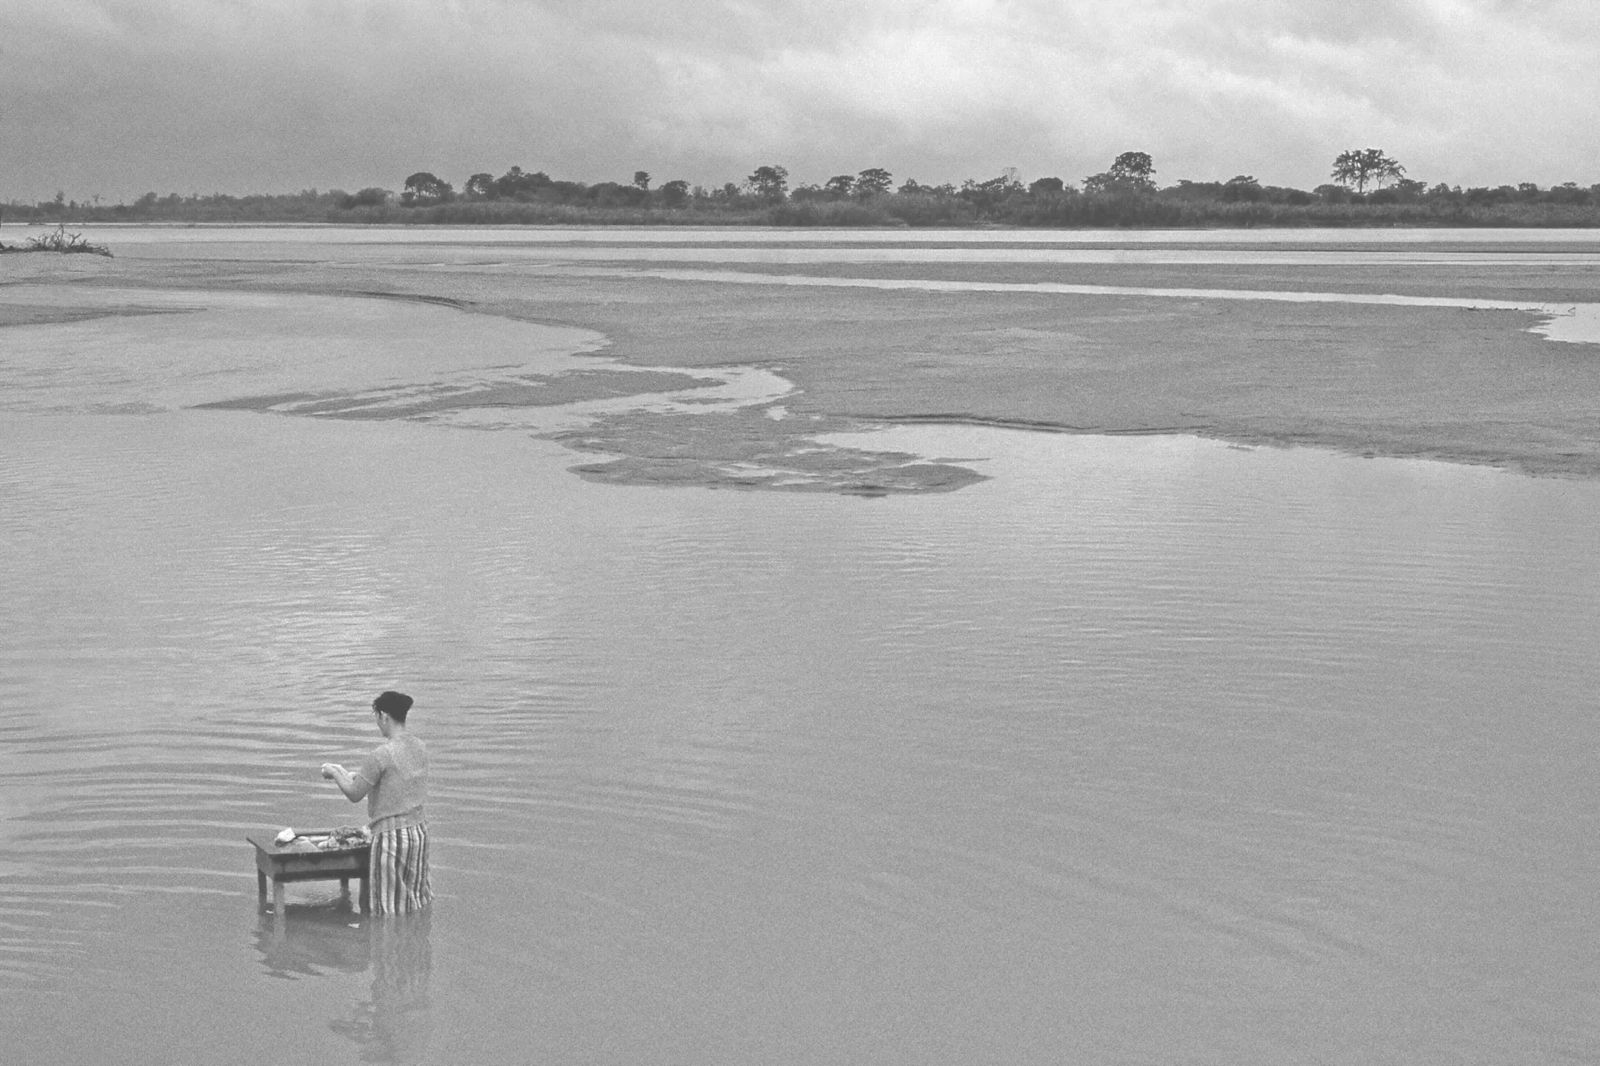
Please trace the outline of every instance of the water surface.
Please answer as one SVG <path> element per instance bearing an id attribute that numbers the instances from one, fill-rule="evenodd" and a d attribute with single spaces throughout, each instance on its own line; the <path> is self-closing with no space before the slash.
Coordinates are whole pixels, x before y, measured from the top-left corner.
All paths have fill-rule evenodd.
<path id="1" fill-rule="evenodd" d="M 1600 486 L 1441 464 L 1229 446 L 1181 437 L 1108 438 L 908 426 L 868 437 L 876 445 L 967 461 L 992 478 L 951 495 L 880 498 L 601 487 L 567 473 L 574 456 L 521 425 L 384 414 L 393 397 L 578 360 L 594 338 L 450 311 L 345 298 L 147 294 L 160 316 L 0 332 L 0 537 L 13 563 L 0 574 L 0 1034 L 17 1062 L 234 1062 L 319 1061 L 1529 1063 L 1600 1058 L 1600 950 L 1593 915 L 1600 569 L 1593 560 Z M 418 697 L 416 727 L 433 749 L 437 906 L 428 922 L 386 926 L 343 911 L 325 886 L 296 886 L 282 935 L 257 915 L 247 831 L 358 818 L 315 769 L 371 744 L 367 701 L 392 684 Z M 370 419 L 194 406 L 271 390 L 383 401 Z"/>

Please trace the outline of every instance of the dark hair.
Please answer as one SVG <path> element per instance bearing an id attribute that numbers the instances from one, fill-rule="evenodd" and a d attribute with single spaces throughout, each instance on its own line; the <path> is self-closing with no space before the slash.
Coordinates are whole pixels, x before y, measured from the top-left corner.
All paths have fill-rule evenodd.
<path id="1" fill-rule="evenodd" d="M 412 697 L 396 691 L 384 691 L 373 702 L 374 710 L 384 713 L 395 721 L 404 724 L 409 710 L 413 704 Z"/>

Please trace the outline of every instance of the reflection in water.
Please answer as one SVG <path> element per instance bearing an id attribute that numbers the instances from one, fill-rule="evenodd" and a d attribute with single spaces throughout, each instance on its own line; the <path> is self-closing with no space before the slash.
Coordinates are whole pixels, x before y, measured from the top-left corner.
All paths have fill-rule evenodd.
<path id="1" fill-rule="evenodd" d="M 431 912 L 381 917 L 363 916 L 342 905 L 290 906 L 282 923 L 265 913 L 254 936 L 264 972 L 270 977 L 288 980 L 322 977 L 335 972 L 372 975 L 368 992 L 327 1025 L 331 1031 L 357 1044 L 362 1062 L 411 1063 L 425 1061 L 434 1027 L 430 991 L 432 973 Z"/>
<path id="2" fill-rule="evenodd" d="M 432 965 L 429 911 L 414 914 L 370 918 L 364 923 L 372 962 L 372 979 L 369 998 L 352 1006 L 348 1017 L 330 1022 L 330 1029 L 360 1045 L 362 1062 L 411 1063 L 424 1061 L 432 1033 L 433 1022 L 429 993 Z"/>
<path id="3" fill-rule="evenodd" d="M 336 905 L 321 904 L 312 906 L 289 905 L 281 922 L 270 912 L 262 912 L 255 936 L 256 946 L 261 955 L 261 963 L 268 976 L 280 979 L 319 976 L 328 972 L 361 973 L 370 965 L 369 937 L 360 916 L 342 900 Z"/>

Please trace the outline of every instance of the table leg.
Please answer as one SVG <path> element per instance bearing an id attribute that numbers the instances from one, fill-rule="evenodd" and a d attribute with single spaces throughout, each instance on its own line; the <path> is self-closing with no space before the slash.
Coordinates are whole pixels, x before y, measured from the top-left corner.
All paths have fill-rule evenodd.
<path id="1" fill-rule="evenodd" d="M 273 884 L 273 904 L 275 920 L 282 921 L 285 914 L 285 898 L 286 892 L 284 882 L 274 879 Z"/>
<path id="2" fill-rule="evenodd" d="M 258 885 L 258 909 L 265 909 L 267 896 L 267 877 L 264 871 L 258 869 L 257 873 Z"/>
<path id="3" fill-rule="evenodd" d="M 368 876 L 364 875 L 359 878 L 359 902 L 361 913 L 370 913 L 371 909 L 371 901 Z"/>
<path id="4" fill-rule="evenodd" d="M 350 898 L 350 879 L 347 877 L 340 877 L 341 898 L 347 900 Z"/>

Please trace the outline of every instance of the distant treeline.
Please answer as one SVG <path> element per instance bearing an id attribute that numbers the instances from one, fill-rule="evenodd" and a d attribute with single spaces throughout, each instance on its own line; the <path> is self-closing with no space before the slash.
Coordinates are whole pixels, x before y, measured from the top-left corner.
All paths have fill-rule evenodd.
<path id="1" fill-rule="evenodd" d="M 480 225 L 727 225 L 921 227 L 988 225 L 1046 228 L 1364 227 L 1371 226 L 1600 227 L 1600 184 L 1540 187 L 1533 183 L 1466 188 L 1406 179 L 1399 163 L 1371 148 L 1347 151 L 1335 159 L 1334 182 L 1306 190 L 1260 184 L 1249 174 L 1218 181 L 1156 185 L 1151 157 L 1141 152 L 1123 152 L 1106 172 L 1086 177 L 1077 187 L 1051 176 L 1024 184 L 1013 170 L 987 180 L 929 186 L 909 179 L 895 186 L 891 173 L 878 167 L 791 188 L 784 167 L 764 164 L 742 182 L 709 188 L 674 179 L 653 188 L 648 172 L 636 172 L 630 183 L 565 181 L 514 167 L 498 177 L 484 172 L 470 176 L 460 189 L 426 171 L 407 176 L 399 193 L 382 188 L 245 196 L 147 193 L 130 204 L 102 205 L 57 198 L 35 204 L 9 204 L 0 209 L 5 220 L 36 222 L 314 223 Z"/>

